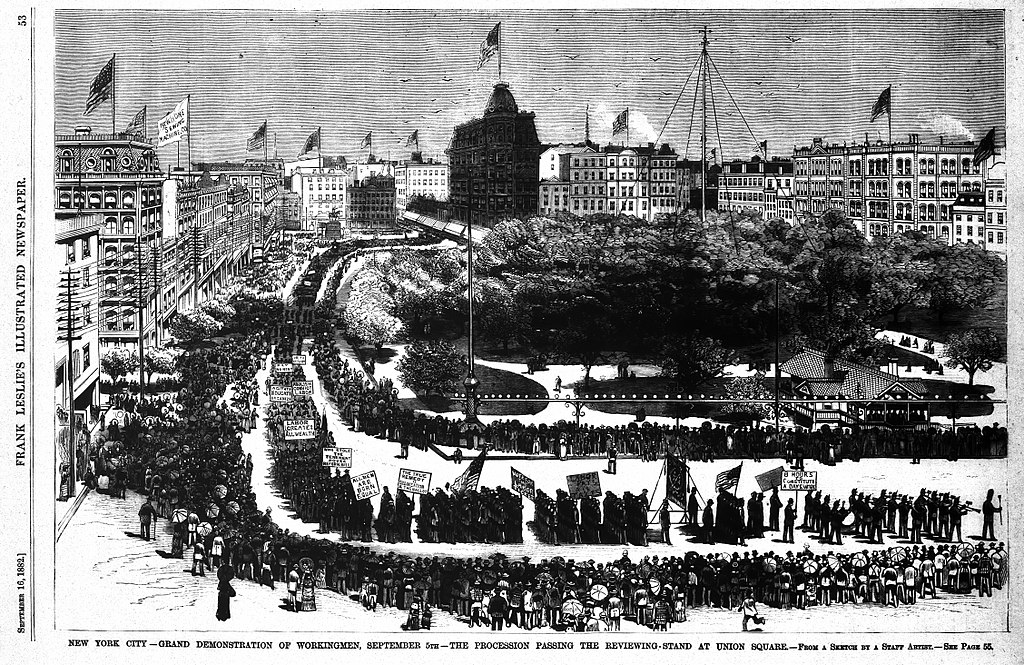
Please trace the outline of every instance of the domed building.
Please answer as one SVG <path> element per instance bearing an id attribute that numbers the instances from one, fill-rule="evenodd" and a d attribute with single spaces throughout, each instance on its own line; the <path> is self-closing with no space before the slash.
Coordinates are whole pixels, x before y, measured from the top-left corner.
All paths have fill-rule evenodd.
<path id="1" fill-rule="evenodd" d="M 449 198 L 452 220 L 464 223 L 469 222 L 488 227 L 505 218 L 535 215 L 538 207 L 539 159 L 542 148 L 536 130 L 534 113 L 521 113 L 507 83 L 500 82 L 495 85 L 481 117 L 457 126 L 447 151 L 450 168 L 450 191 Z"/>

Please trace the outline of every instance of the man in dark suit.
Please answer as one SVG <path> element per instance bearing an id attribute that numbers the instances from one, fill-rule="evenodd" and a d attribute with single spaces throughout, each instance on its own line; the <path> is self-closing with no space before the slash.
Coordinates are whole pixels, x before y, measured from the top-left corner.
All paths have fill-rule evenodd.
<path id="1" fill-rule="evenodd" d="M 705 536 L 705 542 L 709 544 L 714 544 L 714 526 L 713 499 L 708 499 L 703 512 L 703 525 Z"/>

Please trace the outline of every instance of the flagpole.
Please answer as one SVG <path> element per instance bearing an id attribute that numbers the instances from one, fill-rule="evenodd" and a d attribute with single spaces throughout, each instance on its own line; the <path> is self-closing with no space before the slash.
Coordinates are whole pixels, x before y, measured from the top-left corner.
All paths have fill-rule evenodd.
<path id="1" fill-rule="evenodd" d="M 322 150 L 322 128 L 318 127 L 317 133 L 318 137 L 318 165 L 321 170 L 323 169 Z"/>
<path id="2" fill-rule="evenodd" d="M 112 128 L 112 134 L 116 134 L 116 53 L 112 56 L 111 87 L 112 117 L 111 116 Z"/>
<path id="3" fill-rule="evenodd" d="M 499 22 L 498 27 L 498 77 L 500 83 L 502 80 L 502 37 L 501 22 Z"/>
<path id="4" fill-rule="evenodd" d="M 264 124 L 263 138 L 264 148 L 264 167 L 266 167 L 267 159 L 267 153 L 266 128 L 267 122 L 265 119 Z"/>
<path id="5" fill-rule="evenodd" d="M 627 133 L 626 142 L 626 148 L 628 148 L 630 143 L 630 128 L 629 107 L 626 107 L 626 135 Z"/>
<path id="6" fill-rule="evenodd" d="M 190 94 L 187 95 L 186 110 L 186 132 L 188 140 L 187 153 L 187 167 L 186 172 L 191 172 L 191 111 Z"/>
<path id="7" fill-rule="evenodd" d="M 889 157 L 887 166 L 889 174 L 888 182 L 889 194 L 890 200 L 894 192 L 893 174 L 894 168 L 892 129 L 892 91 L 890 84 L 889 107 L 887 115 L 888 127 L 889 151 Z M 893 210 L 889 209 L 887 212 L 887 221 L 891 220 L 893 215 Z"/>

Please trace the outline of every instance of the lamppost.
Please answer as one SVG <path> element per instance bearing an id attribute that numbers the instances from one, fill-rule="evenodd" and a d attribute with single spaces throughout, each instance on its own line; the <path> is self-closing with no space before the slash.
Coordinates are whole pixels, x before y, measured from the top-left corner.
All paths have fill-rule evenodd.
<path id="1" fill-rule="evenodd" d="M 480 383 L 475 374 L 473 321 L 474 293 L 473 245 L 472 234 L 472 211 L 467 216 L 467 284 L 468 308 L 467 375 L 463 382 L 465 389 L 465 423 L 467 430 L 476 429 L 481 425 L 477 415 L 477 407 L 478 403 L 477 392 Z"/>

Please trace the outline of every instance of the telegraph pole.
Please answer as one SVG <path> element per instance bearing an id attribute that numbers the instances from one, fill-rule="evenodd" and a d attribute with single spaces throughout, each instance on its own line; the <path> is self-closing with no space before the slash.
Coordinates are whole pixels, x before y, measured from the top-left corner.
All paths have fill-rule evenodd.
<path id="1" fill-rule="evenodd" d="M 707 180 L 708 175 L 707 158 L 707 115 L 706 111 L 707 101 L 707 51 L 708 41 L 707 36 L 710 31 L 706 26 L 701 30 L 702 36 L 702 52 L 700 58 L 700 65 L 702 85 L 702 124 L 701 141 L 702 163 L 701 186 L 701 218 L 703 224 L 706 220 Z"/>
<path id="2" fill-rule="evenodd" d="M 75 313 L 77 302 L 73 295 L 79 285 L 78 276 L 80 271 L 69 269 L 62 274 L 60 287 L 63 292 L 62 303 L 63 314 L 60 320 L 63 329 L 59 333 L 58 340 L 67 341 L 67 356 L 65 366 L 65 380 L 67 388 L 67 392 L 69 471 L 68 494 L 69 498 L 76 495 L 77 453 L 76 422 L 74 404 L 74 384 L 73 349 L 74 341 L 80 340 L 81 336 L 75 334 L 76 328 L 76 317 Z"/>

